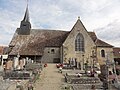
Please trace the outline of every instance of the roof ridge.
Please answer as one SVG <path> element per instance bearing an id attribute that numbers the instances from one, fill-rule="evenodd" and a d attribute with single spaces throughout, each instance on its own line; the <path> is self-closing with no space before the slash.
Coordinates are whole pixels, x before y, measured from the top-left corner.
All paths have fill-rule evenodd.
<path id="1" fill-rule="evenodd" d="M 57 30 L 53 29 L 33 29 L 31 30 L 36 30 L 41 31 L 39 30 L 44 31 L 60 31 L 67 32 L 71 32 L 69 31 L 64 31 L 66 30 L 62 31 L 64 30 L 59 30 L 55 29 Z"/>

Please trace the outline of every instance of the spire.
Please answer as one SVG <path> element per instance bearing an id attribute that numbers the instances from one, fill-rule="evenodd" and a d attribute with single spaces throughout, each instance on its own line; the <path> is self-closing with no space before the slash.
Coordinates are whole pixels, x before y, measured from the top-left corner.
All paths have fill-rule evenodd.
<path id="1" fill-rule="evenodd" d="M 20 28 L 18 31 L 18 34 L 21 35 L 30 35 L 31 28 L 31 24 L 29 19 L 29 15 L 28 4 L 28 0 L 27 0 L 27 4 L 25 14 L 23 20 L 21 21 Z"/>
<path id="2" fill-rule="evenodd" d="M 28 0 L 27 1 L 27 5 L 25 13 L 23 20 L 23 21 L 28 22 L 29 22 L 29 15 L 28 4 Z"/>

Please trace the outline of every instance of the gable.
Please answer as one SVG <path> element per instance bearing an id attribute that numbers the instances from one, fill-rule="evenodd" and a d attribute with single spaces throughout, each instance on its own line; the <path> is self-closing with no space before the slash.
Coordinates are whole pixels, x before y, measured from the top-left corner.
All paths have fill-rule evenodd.
<path id="1" fill-rule="evenodd" d="M 78 33 L 82 34 L 85 39 L 85 41 L 90 41 L 92 45 L 96 44 L 93 42 L 95 41 L 97 37 L 96 36 L 93 32 L 88 32 L 80 20 L 79 18 L 71 30 L 64 43 L 64 44 L 67 43 L 65 44 L 69 43 L 66 41 L 72 39 L 73 42 L 73 44 Z M 87 42 L 86 43 L 87 45 Z"/>

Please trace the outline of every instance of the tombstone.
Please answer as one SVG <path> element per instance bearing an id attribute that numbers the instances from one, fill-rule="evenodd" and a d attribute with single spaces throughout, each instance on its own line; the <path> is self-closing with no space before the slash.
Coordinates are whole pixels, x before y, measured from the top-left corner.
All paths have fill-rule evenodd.
<path id="1" fill-rule="evenodd" d="M 14 69 L 16 69 L 18 65 L 19 59 L 18 61 L 18 57 L 14 57 L 13 65 Z"/>
<path id="2" fill-rule="evenodd" d="M 26 63 L 28 63 L 28 57 L 26 57 Z"/>
<path id="3" fill-rule="evenodd" d="M 0 71 L 3 71 L 4 70 L 3 65 L 3 58 L 1 54 L 0 58 L 1 56 L 0 60 L 1 62 L 0 67 Z"/>
<path id="4" fill-rule="evenodd" d="M 81 69 L 81 65 L 80 62 L 77 62 L 77 69 Z"/>
<path id="5" fill-rule="evenodd" d="M 76 61 L 74 57 L 73 60 L 73 66 L 76 66 Z"/>
<path id="6" fill-rule="evenodd" d="M 75 57 L 75 67 L 77 67 L 77 61 Z"/>
<path id="7" fill-rule="evenodd" d="M 26 65 L 26 60 L 27 59 L 23 58 L 23 66 Z"/>

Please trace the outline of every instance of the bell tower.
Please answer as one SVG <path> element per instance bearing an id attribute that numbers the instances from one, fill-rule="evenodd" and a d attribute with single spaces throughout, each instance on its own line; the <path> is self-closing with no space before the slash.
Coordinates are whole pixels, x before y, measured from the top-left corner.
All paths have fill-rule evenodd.
<path id="1" fill-rule="evenodd" d="M 29 13 L 28 6 L 28 2 L 27 0 L 27 5 L 24 17 L 20 24 L 20 29 L 18 30 L 18 34 L 21 35 L 30 35 L 31 28 L 31 24 L 29 18 Z"/>

